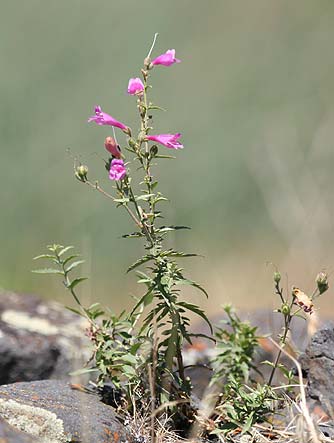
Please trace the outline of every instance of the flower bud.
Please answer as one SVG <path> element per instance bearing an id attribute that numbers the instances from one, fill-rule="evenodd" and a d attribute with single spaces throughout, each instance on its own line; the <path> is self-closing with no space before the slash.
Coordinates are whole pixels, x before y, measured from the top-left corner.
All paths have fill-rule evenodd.
<path id="1" fill-rule="evenodd" d="M 80 181 L 85 182 L 87 181 L 88 167 L 85 165 L 79 165 L 76 169 L 75 171 L 75 175 Z"/>
<path id="2" fill-rule="evenodd" d="M 105 139 L 105 143 L 104 144 L 107 151 L 115 158 L 120 159 L 121 157 L 121 152 L 119 147 L 113 137 L 110 136 Z"/>
<path id="3" fill-rule="evenodd" d="M 146 70 L 152 69 L 153 65 L 151 65 L 151 61 L 150 57 L 146 57 L 144 60 L 144 66 Z M 147 75 L 147 71 L 146 73 L 145 70 L 142 70 L 142 73 Z"/>
<path id="4" fill-rule="evenodd" d="M 150 149 L 150 155 L 152 158 L 156 156 L 158 153 L 158 149 L 157 145 L 153 145 Z"/>
<path id="5" fill-rule="evenodd" d="M 287 303 L 283 303 L 281 307 L 281 312 L 285 315 L 289 315 L 290 311 L 290 307 Z"/>
<path id="6" fill-rule="evenodd" d="M 134 139 L 130 138 L 128 141 L 129 146 L 133 149 L 135 149 L 137 147 L 136 143 Z"/>
<path id="7" fill-rule="evenodd" d="M 124 133 L 130 137 L 131 137 L 132 133 L 131 132 L 131 128 L 127 127 L 123 129 L 122 129 Z"/>
<path id="8" fill-rule="evenodd" d="M 281 275 L 280 272 L 276 271 L 273 276 L 274 282 L 278 284 L 279 283 L 281 279 Z"/>
<path id="9" fill-rule="evenodd" d="M 316 281 L 318 288 L 320 294 L 321 294 L 328 290 L 329 286 L 328 281 L 328 277 L 326 273 L 325 272 L 321 272 L 317 275 L 316 280 Z"/>

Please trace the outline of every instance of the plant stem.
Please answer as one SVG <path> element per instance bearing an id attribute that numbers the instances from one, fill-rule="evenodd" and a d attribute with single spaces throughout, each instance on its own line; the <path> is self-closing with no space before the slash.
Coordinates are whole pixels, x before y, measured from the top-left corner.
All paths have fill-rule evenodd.
<path id="1" fill-rule="evenodd" d="M 282 348 L 285 346 L 287 335 L 290 329 L 291 323 L 293 316 L 291 313 L 292 308 L 294 301 L 292 297 L 292 299 L 289 308 L 288 314 L 284 314 L 284 330 L 283 335 L 280 341 L 281 343 Z M 282 352 L 280 348 L 277 355 L 268 381 L 268 385 L 271 386 L 275 372 L 278 366 L 278 365 Z M 286 300 L 284 299 L 282 287 L 280 289 L 279 282 L 275 282 L 275 290 L 276 294 L 280 297 L 282 304 L 286 304 Z"/>
<path id="2" fill-rule="evenodd" d="M 91 187 L 99 192 L 106 197 L 114 201 L 115 199 L 111 194 L 107 193 L 104 189 L 99 186 L 97 182 L 94 184 L 88 180 L 83 183 L 85 183 Z M 125 204 L 123 205 L 122 205 L 126 210 L 132 219 L 139 228 L 141 228 L 143 227 L 141 222 L 137 219 L 135 215 L 132 211 L 128 206 L 129 205 Z"/>

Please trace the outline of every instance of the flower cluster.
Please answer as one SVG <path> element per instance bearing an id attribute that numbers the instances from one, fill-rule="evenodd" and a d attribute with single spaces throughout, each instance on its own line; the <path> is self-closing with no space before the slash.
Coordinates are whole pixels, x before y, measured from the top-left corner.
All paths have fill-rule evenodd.
<path id="1" fill-rule="evenodd" d="M 105 140 L 105 147 L 112 157 L 110 164 L 109 174 L 109 178 L 116 181 L 123 180 L 127 174 L 125 165 L 122 156 L 120 148 L 114 138 L 109 136 Z M 119 121 L 110 115 L 102 111 L 101 106 L 97 105 L 94 110 L 94 115 L 89 118 L 88 122 L 92 121 L 101 126 L 110 126 L 121 129 L 124 133 L 131 137 L 132 132 L 130 127 Z M 172 134 L 168 134 L 147 135 L 147 132 L 143 139 L 146 143 L 150 141 L 158 143 L 170 149 L 182 149 L 183 147 L 179 140 L 181 133 Z M 151 61 L 145 58 L 145 66 L 147 71 L 159 65 L 166 66 L 170 66 L 181 61 L 175 57 L 175 50 L 171 48 Z M 138 100 L 142 100 L 146 93 L 147 85 L 146 86 L 147 72 L 142 70 L 144 82 L 139 78 L 130 78 L 127 91 L 129 95 L 137 96 Z"/>

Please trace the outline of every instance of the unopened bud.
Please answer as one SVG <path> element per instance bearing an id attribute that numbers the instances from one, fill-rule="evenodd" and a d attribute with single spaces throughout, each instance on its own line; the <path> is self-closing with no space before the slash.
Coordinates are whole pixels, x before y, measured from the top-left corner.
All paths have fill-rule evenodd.
<path id="1" fill-rule="evenodd" d="M 75 171 L 75 175 L 80 181 L 85 182 L 87 181 L 88 167 L 85 165 L 81 165 L 77 167 Z"/>
<path id="2" fill-rule="evenodd" d="M 287 303 L 283 303 L 281 307 L 281 311 L 284 315 L 288 315 L 290 312 L 290 307 Z"/>
<path id="3" fill-rule="evenodd" d="M 151 67 L 151 61 L 150 57 L 146 57 L 144 60 L 144 66 L 146 70 L 149 70 Z M 145 74 L 147 77 L 147 72 L 144 72 L 146 71 L 142 69 L 141 71 L 145 77 Z"/>
<path id="4" fill-rule="evenodd" d="M 131 137 L 132 133 L 131 132 L 131 128 L 127 127 L 123 129 L 122 129 L 125 134 Z"/>
<path id="5" fill-rule="evenodd" d="M 131 137 L 128 141 L 129 146 L 133 149 L 135 149 L 137 146 L 135 140 L 134 141 Z"/>
<path id="6" fill-rule="evenodd" d="M 321 272 L 317 275 L 316 280 L 316 281 L 319 291 L 320 295 L 321 294 L 328 290 L 329 286 L 328 281 L 328 277 L 326 273 L 325 272 Z"/>
<path id="7" fill-rule="evenodd" d="M 281 275 L 280 272 L 276 271 L 273 276 L 274 281 L 275 283 L 279 283 L 281 279 Z"/>
<path id="8" fill-rule="evenodd" d="M 157 145 L 153 145 L 150 149 L 150 155 L 152 158 L 156 156 L 158 153 L 158 149 Z"/>
<path id="9" fill-rule="evenodd" d="M 121 153 L 120 148 L 117 144 L 113 137 L 110 136 L 105 139 L 105 143 L 104 144 L 107 151 L 115 158 L 120 159 L 121 157 Z"/>

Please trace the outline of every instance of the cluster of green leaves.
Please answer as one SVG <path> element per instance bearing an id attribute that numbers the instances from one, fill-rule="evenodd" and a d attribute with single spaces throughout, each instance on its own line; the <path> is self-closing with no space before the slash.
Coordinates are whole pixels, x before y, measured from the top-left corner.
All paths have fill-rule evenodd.
<path id="1" fill-rule="evenodd" d="M 97 369 L 99 373 L 98 380 L 98 385 L 102 386 L 106 380 L 110 380 L 116 389 L 124 388 L 130 396 L 133 387 L 141 383 L 141 376 L 145 367 L 145 353 L 139 352 L 145 343 L 145 337 L 135 335 L 132 332 L 136 322 L 136 317 L 127 315 L 124 311 L 118 316 L 113 315 L 104 311 L 99 314 L 108 318 L 103 318 L 97 329 L 91 328 L 90 332 L 90 336 L 95 346 L 94 353 L 93 368 Z"/>
<path id="2" fill-rule="evenodd" d="M 232 435 L 234 431 L 241 429 L 242 433 L 247 433 L 255 423 L 266 420 L 266 416 L 273 411 L 273 402 L 277 397 L 273 390 L 267 385 L 252 386 L 250 375 L 251 369 L 257 370 L 253 364 L 254 354 L 258 345 L 258 337 L 256 333 L 257 328 L 241 320 L 231 305 L 225 305 L 224 310 L 227 318 L 222 321 L 224 326 L 217 328 L 215 333 L 216 343 L 216 354 L 212 361 L 213 371 L 211 386 L 217 386 L 221 393 L 218 400 L 215 412 L 216 429 L 212 433 L 217 434 Z"/>
<path id="3" fill-rule="evenodd" d="M 74 248 L 73 246 L 64 246 L 57 244 L 47 245 L 48 253 L 34 257 L 34 260 L 47 259 L 54 267 L 50 267 L 33 270 L 32 272 L 40 274 L 57 274 L 63 276 L 63 285 L 69 290 L 80 308 L 79 314 L 87 316 L 87 314 L 75 292 L 75 287 L 79 284 L 87 279 L 86 277 L 78 277 L 71 280 L 70 276 L 75 269 L 85 261 L 83 260 L 75 260 L 81 255 L 77 254 L 71 253 L 66 257 L 66 253 Z"/>
<path id="4" fill-rule="evenodd" d="M 87 334 L 94 344 L 90 367 L 82 369 L 79 373 L 92 372 L 98 372 L 98 385 L 102 386 L 106 380 L 111 381 L 117 390 L 123 385 L 130 396 L 132 386 L 136 385 L 140 382 L 145 362 L 145 353 L 140 353 L 139 349 L 144 347 L 145 337 L 132 333 L 138 318 L 137 314 L 127 315 L 124 311 L 118 316 L 104 310 L 98 302 L 85 309 L 76 293 L 76 286 L 87 278 L 79 277 L 70 280 L 70 273 L 85 261 L 83 260 L 75 260 L 80 255 L 71 253 L 67 255 L 66 253 L 72 250 L 72 246 L 65 246 L 54 244 L 47 247 L 49 253 L 36 256 L 35 260 L 44 259 L 51 261 L 55 266 L 32 271 L 41 274 L 57 274 L 63 276 L 63 284 L 70 291 L 80 309 L 68 308 L 72 311 L 86 318 L 89 323 Z"/>
<path id="5" fill-rule="evenodd" d="M 248 432 L 254 424 L 265 421 L 268 415 L 274 412 L 276 404 L 279 399 L 274 390 L 269 385 L 258 385 L 254 388 L 249 387 L 244 385 L 232 376 L 230 376 L 222 394 L 219 404 L 216 409 L 219 418 L 215 420 L 217 428 L 211 433 L 216 434 L 232 435 L 235 430 L 242 430 L 242 434 Z"/>
<path id="6" fill-rule="evenodd" d="M 237 381 L 248 382 L 250 369 L 254 368 L 252 363 L 255 351 L 258 345 L 258 337 L 256 333 L 257 328 L 252 326 L 247 322 L 242 322 L 231 305 L 225 305 L 224 310 L 227 318 L 222 321 L 225 327 L 220 327 L 215 331 L 216 345 L 216 354 L 212 362 L 213 370 L 213 375 L 211 384 L 224 382 L 230 375 Z"/>
<path id="7" fill-rule="evenodd" d="M 155 256 L 151 253 L 131 266 L 129 271 L 146 262 L 153 261 L 153 265 L 149 269 L 151 275 L 137 270 L 137 275 L 141 278 L 137 281 L 146 286 L 146 291 L 133 308 L 132 314 L 143 306 L 152 306 L 143 322 L 142 331 L 146 330 L 148 335 L 155 334 L 160 336 L 157 345 L 157 379 L 161 379 L 165 371 L 182 389 L 189 390 L 190 386 L 185 376 L 182 360 L 182 348 L 184 341 L 191 343 L 192 337 L 200 335 L 189 332 L 188 327 L 190 323 L 188 312 L 199 316 L 206 321 L 211 330 L 211 325 L 203 310 L 194 304 L 179 300 L 180 285 L 190 285 L 201 291 L 207 296 L 206 291 L 197 283 L 184 277 L 183 271 L 171 257 L 186 257 L 194 255 L 170 250 L 158 252 Z M 177 368 L 175 371 L 175 363 Z"/>

